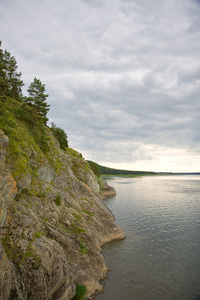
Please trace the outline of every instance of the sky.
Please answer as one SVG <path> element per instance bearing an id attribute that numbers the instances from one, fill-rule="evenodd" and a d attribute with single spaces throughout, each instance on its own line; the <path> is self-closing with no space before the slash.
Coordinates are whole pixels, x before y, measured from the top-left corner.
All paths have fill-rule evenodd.
<path id="1" fill-rule="evenodd" d="M 105 166 L 121 169 L 163 172 L 200 172 L 200 0 L 57 0 L 0 0 L 0 37 L 3 49 L 7 49 L 15 57 L 24 82 L 24 93 L 35 77 L 39 78 L 45 86 L 48 97 L 47 102 L 51 106 L 48 114 L 49 124 L 53 122 L 67 133 L 69 146 L 82 153 L 83 157 Z"/>

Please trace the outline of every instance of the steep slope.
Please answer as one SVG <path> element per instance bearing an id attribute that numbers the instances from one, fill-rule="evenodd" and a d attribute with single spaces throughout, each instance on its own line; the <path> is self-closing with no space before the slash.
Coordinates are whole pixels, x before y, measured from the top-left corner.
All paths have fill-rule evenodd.
<path id="1" fill-rule="evenodd" d="M 61 150 L 58 143 L 53 136 L 50 130 L 46 129 L 50 151 L 44 154 L 32 138 L 31 134 L 20 122 L 15 120 L 14 124 L 6 129 L 10 139 L 10 143 L 8 147 L 8 139 L 2 131 L 0 131 L 0 206 L 0 232 L 1 236 L 0 247 L 0 299 L 72 299 L 75 293 L 75 287 L 77 283 L 86 284 L 89 294 L 100 291 L 103 287 L 97 282 L 106 275 L 107 271 L 101 252 L 101 247 L 104 243 L 114 239 L 121 239 L 126 236 L 117 225 L 113 222 L 114 218 L 112 214 L 105 205 L 99 192 L 99 186 L 94 175 L 86 161 L 82 158 L 81 154 L 71 149 Z M 7 147 L 7 158 L 5 163 L 6 149 Z"/>

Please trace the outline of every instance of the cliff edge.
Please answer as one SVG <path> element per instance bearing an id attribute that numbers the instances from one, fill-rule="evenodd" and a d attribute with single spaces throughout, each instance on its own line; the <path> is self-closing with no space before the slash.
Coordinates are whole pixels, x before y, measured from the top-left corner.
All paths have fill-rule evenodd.
<path id="1" fill-rule="evenodd" d="M 87 162 L 82 158 L 81 154 L 71 149 L 61 150 L 59 144 L 48 129 L 48 142 L 50 150 L 46 156 L 29 137 L 26 131 L 23 136 L 19 134 L 19 148 L 9 145 L 9 139 L 1 129 L 0 134 L 0 296 L 0 300 L 23 299 L 72 299 L 75 294 L 76 284 L 86 284 L 88 295 L 103 290 L 98 281 L 106 276 L 107 270 L 104 260 L 100 252 L 103 244 L 114 239 L 123 239 L 125 236 L 121 229 L 113 222 L 113 215 L 103 202 L 97 181 Z"/>

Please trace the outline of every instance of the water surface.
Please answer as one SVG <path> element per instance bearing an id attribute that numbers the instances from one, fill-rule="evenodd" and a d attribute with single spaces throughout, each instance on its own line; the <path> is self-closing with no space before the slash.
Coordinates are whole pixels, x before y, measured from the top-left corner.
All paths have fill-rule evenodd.
<path id="1" fill-rule="evenodd" d="M 106 201 L 107 206 L 111 209 L 115 216 L 117 224 L 123 229 L 126 234 L 126 239 L 122 241 L 115 241 L 105 245 L 103 248 L 103 255 L 105 259 L 107 267 L 110 269 L 107 280 L 104 282 L 105 292 L 95 297 L 95 300 L 168 300 L 191 300 L 200 299 L 200 176 L 191 176 L 153 176 L 138 178 L 115 178 L 107 180 L 108 184 L 114 187 L 117 192 L 116 196 Z"/>

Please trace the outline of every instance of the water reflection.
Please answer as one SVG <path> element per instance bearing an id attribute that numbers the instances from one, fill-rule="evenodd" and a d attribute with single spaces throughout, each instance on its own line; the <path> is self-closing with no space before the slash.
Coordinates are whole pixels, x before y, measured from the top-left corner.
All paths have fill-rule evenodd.
<path id="1" fill-rule="evenodd" d="M 109 184 L 113 186 L 117 192 L 115 198 L 108 199 L 106 203 L 113 212 L 116 218 L 116 223 L 126 232 L 126 239 L 122 241 L 113 242 L 104 246 L 103 251 L 107 266 L 110 270 L 108 278 L 105 282 L 105 293 L 94 298 L 97 300 L 107 300 L 111 299 L 120 300 L 148 300 L 164 299 L 191 300 L 200 295 L 200 257 L 199 253 L 200 245 L 200 176 L 163 176 L 161 177 L 125 178 L 118 178 L 110 180 Z"/>

